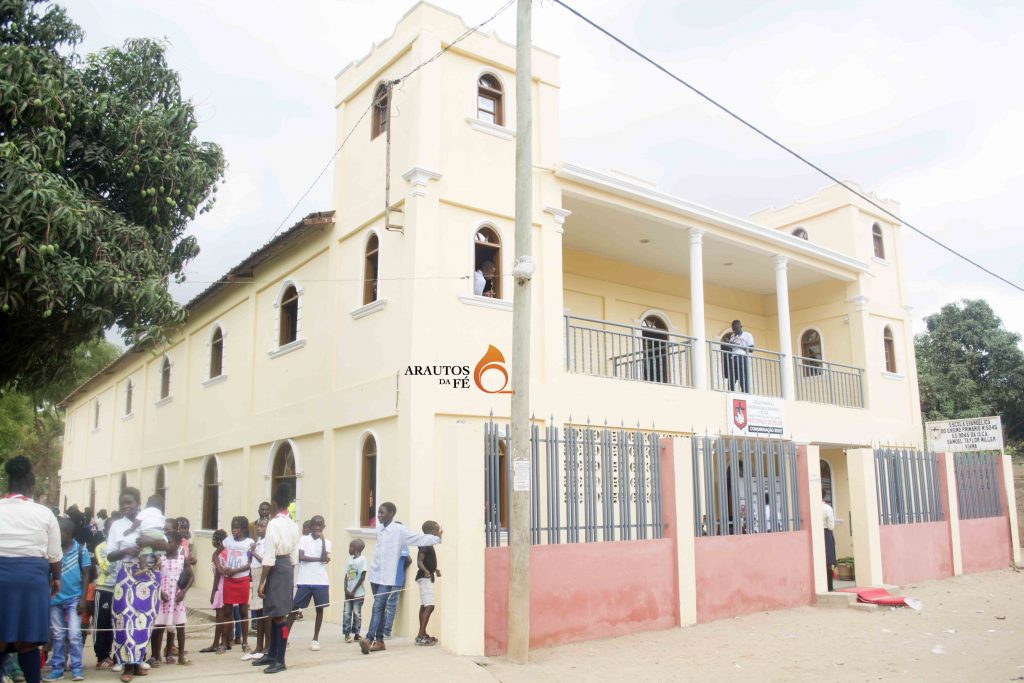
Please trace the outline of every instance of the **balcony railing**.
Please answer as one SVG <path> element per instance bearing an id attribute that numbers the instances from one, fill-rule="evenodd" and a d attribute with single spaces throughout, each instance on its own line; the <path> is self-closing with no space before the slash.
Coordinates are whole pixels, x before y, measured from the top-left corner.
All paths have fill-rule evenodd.
<path id="1" fill-rule="evenodd" d="M 771 397 L 782 397 L 782 354 L 755 347 L 741 347 L 717 341 L 708 341 L 709 388 L 716 391 L 733 391 Z"/>
<path id="2" fill-rule="evenodd" d="M 575 316 L 565 316 L 566 369 L 570 372 L 596 376 L 688 387 L 693 387 L 692 355 L 693 338 L 652 329 Z"/>
<path id="3" fill-rule="evenodd" d="M 802 357 L 794 357 L 795 389 L 795 396 L 797 400 L 849 407 L 863 408 L 863 369 L 832 362 Z"/>

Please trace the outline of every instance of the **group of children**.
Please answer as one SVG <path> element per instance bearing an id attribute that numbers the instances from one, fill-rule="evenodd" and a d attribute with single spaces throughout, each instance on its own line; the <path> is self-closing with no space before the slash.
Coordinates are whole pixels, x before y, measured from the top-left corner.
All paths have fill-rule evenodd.
<path id="1" fill-rule="evenodd" d="M 84 681 L 83 648 L 90 619 L 95 625 L 93 643 L 98 669 L 119 672 L 122 666 L 112 659 L 112 607 L 117 575 L 116 563 L 108 562 L 106 537 L 120 513 L 100 517 L 101 531 L 88 512 L 60 518 L 63 555 L 61 590 L 51 598 L 51 649 L 49 681 L 60 681 L 69 670 L 74 681 Z M 271 506 L 265 502 L 259 506 L 259 517 L 252 525 L 244 515 L 232 518 L 230 535 L 223 530 L 213 532 L 210 568 L 214 576 L 210 599 L 216 621 L 213 643 L 199 652 L 222 654 L 232 649 L 232 640 L 241 645 L 243 661 L 262 659 L 270 645 L 269 620 L 263 616 L 259 590 L 266 530 Z M 167 664 L 191 665 L 185 651 L 186 595 L 195 582 L 196 560 L 188 518 L 164 517 L 162 497 L 152 496 L 128 529 L 143 538 L 167 538 L 167 550 L 156 551 L 144 547 L 139 560 L 159 573 L 160 604 L 154 622 L 146 669 Z M 324 610 L 330 603 L 331 542 L 324 536 L 325 520 L 318 515 L 303 523 L 295 575 L 295 593 L 287 629 L 312 604 L 316 614 L 311 649 L 318 652 Z M 362 610 L 366 595 L 368 565 L 361 538 L 350 541 L 344 571 L 343 635 L 345 643 L 361 642 Z M 434 608 L 433 582 L 440 574 L 433 546 L 418 548 L 416 577 L 421 599 L 416 645 L 433 645 L 438 641 L 425 631 Z M 411 560 L 404 547 L 393 586 L 389 586 L 382 638 L 390 638 L 399 598 Z M 255 633 L 255 648 L 249 647 L 249 622 L 251 616 Z M 424 533 L 436 533 L 439 527 L 435 521 L 423 524 Z"/>

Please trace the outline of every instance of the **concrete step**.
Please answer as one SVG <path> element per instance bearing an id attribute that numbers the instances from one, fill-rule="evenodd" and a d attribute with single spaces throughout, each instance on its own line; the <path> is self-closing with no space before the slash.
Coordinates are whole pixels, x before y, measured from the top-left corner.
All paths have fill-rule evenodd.
<path id="1" fill-rule="evenodd" d="M 831 593 L 818 593 L 816 596 L 816 606 L 826 608 L 845 608 L 850 607 L 856 604 L 857 596 L 853 593 L 843 593 L 833 592 Z"/>

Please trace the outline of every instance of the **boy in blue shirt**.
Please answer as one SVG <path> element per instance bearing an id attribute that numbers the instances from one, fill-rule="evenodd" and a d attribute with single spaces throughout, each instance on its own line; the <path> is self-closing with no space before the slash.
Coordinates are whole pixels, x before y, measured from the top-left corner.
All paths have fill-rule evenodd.
<path id="1" fill-rule="evenodd" d="M 69 518 L 61 518 L 60 526 L 63 556 L 62 563 L 61 590 L 50 600 L 50 620 L 52 647 L 51 672 L 44 681 L 57 681 L 63 679 L 66 665 L 69 658 L 73 681 L 83 681 L 83 640 L 81 626 L 81 617 L 86 611 L 86 591 L 91 575 L 91 560 L 88 550 L 74 539 L 75 525 Z M 66 652 L 65 639 L 71 652 Z"/>

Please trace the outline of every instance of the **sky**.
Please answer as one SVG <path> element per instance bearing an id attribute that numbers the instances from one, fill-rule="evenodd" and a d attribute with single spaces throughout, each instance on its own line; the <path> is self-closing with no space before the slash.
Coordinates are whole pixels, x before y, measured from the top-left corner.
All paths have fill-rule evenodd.
<path id="1" fill-rule="evenodd" d="M 835 175 L 900 203 L 904 219 L 1014 282 L 1024 284 L 1024 232 L 1018 200 L 1024 196 L 1024 88 L 1019 88 L 1019 66 L 1024 63 L 1024 4 L 1015 1 L 845 2 L 836 3 L 769 0 L 566 0 L 570 4 Z M 336 72 L 387 37 L 414 0 L 238 0 L 155 2 L 145 0 L 68 0 L 64 4 L 86 33 L 82 51 L 93 51 L 137 36 L 167 39 L 168 62 L 181 73 L 183 92 L 196 103 L 200 138 L 223 145 L 229 166 L 214 212 L 199 217 L 191 227 L 203 251 L 186 269 L 187 282 L 174 288 L 175 298 L 185 302 L 268 239 L 282 223 L 290 225 L 310 211 L 330 209 L 331 170 L 298 202 L 335 150 L 333 97 Z M 562 155 L 567 162 L 628 173 L 656 182 L 661 190 L 744 217 L 767 206 L 782 206 L 813 195 L 830 182 L 741 126 L 550 1 L 534 1 L 534 43 L 560 55 Z M 915 331 L 924 330 L 923 317 L 960 298 L 986 298 L 1009 329 L 1024 334 L 1024 296 L 903 228 L 904 260 Z M 434 0 L 473 26 L 493 14 L 505 0 Z M 506 40 L 515 41 L 514 6 L 487 27 Z"/>

